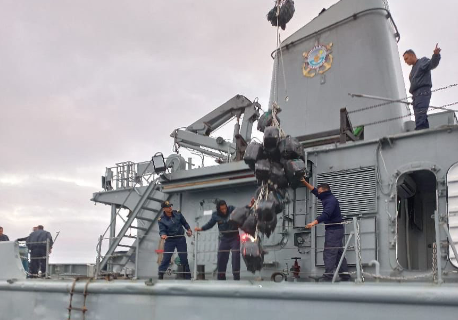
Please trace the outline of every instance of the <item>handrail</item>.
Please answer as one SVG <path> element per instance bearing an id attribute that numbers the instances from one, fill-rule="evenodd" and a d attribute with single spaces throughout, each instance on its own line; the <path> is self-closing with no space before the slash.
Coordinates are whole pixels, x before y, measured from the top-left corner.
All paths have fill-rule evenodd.
<path id="1" fill-rule="evenodd" d="M 272 51 L 271 55 L 272 59 L 276 59 L 275 58 L 274 54 L 280 50 L 284 48 L 287 50 L 291 47 L 308 39 L 314 36 L 327 30 L 335 27 L 349 20 L 355 20 L 358 16 L 368 12 L 381 10 L 387 12 L 387 19 L 390 19 L 394 27 L 396 32 L 395 34 L 397 43 L 400 41 L 400 34 L 396 25 L 389 10 L 385 8 L 369 8 L 371 9 L 366 9 L 353 14 L 332 24 L 318 30 L 310 34 L 300 38 L 294 41 L 292 41 L 285 45 L 281 45 L 279 49 Z"/>
<path id="2" fill-rule="evenodd" d="M 130 196 L 137 186 L 138 182 L 136 182 L 136 183 L 132 188 L 123 202 L 119 207 L 117 210 L 116 214 L 112 220 L 111 221 L 104 233 L 103 232 L 102 237 L 105 237 L 106 234 L 109 230 L 112 225 L 116 220 L 116 216 L 120 216 L 122 218 L 120 215 L 120 211 L 123 207 L 129 198 Z M 153 183 L 157 184 L 157 180 L 158 181 L 160 177 L 158 176 L 157 178 L 150 182 L 150 184 Z M 142 176 L 148 167 L 149 166 L 146 166 L 142 174 Z M 124 222 L 127 222 L 124 220 L 123 218 Z"/>

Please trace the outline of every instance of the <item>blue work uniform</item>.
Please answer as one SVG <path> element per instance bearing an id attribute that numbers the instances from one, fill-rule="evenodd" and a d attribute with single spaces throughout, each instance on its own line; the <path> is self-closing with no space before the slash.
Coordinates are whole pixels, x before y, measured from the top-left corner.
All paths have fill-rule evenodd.
<path id="1" fill-rule="evenodd" d="M 432 89 L 431 71 L 437 67 L 441 58 L 440 54 L 433 54 L 431 59 L 424 57 L 418 60 L 413 66 L 409 76 L 411 84 L 409 91 L 413 96 L 413 107 L 415 118 L 416 127 L 415 130 L 425 129 L 429 128 L 429 122 L 427 117 L 427 113 L 431 98 L 431 87 Z"/>
<path id="2" fill-rule="evenodd" d="M 26 242 L 27 246 L 30 251 L 30 255 L 31 263 L 30 261 L 29 271 L 32 276 L 36 276 L 40 269 L 43 277 L 46 271 L 46 258 L 47 254 L 46 249 L 47 248 L 46 241 L 49 240 L 49 248 L 52 249 L 53 243 L 52 237 L 50 233 L 44 230 L 39 229 L 32 232 L 27 238 Z"/>
<path id="3" fill-rule="evenodd" d="M 230 215 L 235 208 L 234 206 L 227 206 L 227 213 L 224 215 L 217 211 L 214 211 L 210 220 L 202 228 L 203 231 L 210 229 L 217 223 L 220 234 L 217 258 L 218 280 L 226 280 L 226 271 L 229 258 L 229 253 L 232 252 L 232 271 L 234 280 L 240 280 L 240 238 L 237 225 L 229 220 Z"/>
<path id="4" fill-rule="evenodd" d="M 159 229 L 159 234 L 168 236 L 164 244 L 164 251 L 162 261 L 159 267 L 159 278 L 162 279 L 164 274 L 167 270 L 173 253 L 176 248 L 181 263 L 184 267 L 184 279 L 191 279 L 191 275 L 187 257 L 187 243 L 184 235 L 186 230 L 191 229 L 184 216 L 179 212 L 173 209 L 171 217 L 168 217 L 164 212 L 158 221 Z"/>
<path id="5" fill-rule="evenodd" d="M 319 222 L 327 224 L 325 227 L 325 241 L 323 254 L 323 258 L 325 266 L 325 272 L 323 276 L 326 280 L 331 280 L 341 258 L 343 253 L 344 226 L 339 223 L 343 222 L 339 203 L 335 196 L 329 191 L 324 191 L 320 195 L 315 187 L 312 191 L 312 193 L 321 200 L 323 208 L 322 214 L 315 219 Z M 344 257 L 339 271 L 339 275 L 342 280 L 347 280 L 351 277 L 348 274 L 348 265 L 345 257 Z"/>

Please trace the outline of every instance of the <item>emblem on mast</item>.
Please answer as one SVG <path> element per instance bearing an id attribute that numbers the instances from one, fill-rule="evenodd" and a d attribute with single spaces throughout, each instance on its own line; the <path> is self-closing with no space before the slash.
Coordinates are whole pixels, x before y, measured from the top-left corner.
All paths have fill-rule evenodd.
<path id="1" fill-rule="evenodd" d="M 329 43 L 328 45 L 321 45 L 316 43 L 314 47 L 309 51 L 303 53 L 304 60 L 303 69 L 303 75 L 310 78 L 314 77 L 317 73 L 322 74 L 329 70 L 331 68 L 333 60 L 332 54 L 332 47 L 333 43 Z"/>

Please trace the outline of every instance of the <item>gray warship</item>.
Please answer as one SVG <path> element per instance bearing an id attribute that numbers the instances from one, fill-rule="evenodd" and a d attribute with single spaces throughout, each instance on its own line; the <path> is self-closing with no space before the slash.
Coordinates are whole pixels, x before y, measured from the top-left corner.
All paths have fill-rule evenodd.
<path id="1" fill-rule="evenodd" d="M 340 204 L 345 218 L 345 253 L 354 282 L 317 283 L 315 279 L 323 273 L 324 227 L 303 228 L 321 212 L 320 203 L 304 188 L 288 189 L 284 210 L 272 235 L 262 239 L 265 255 L 262 270 L 253 274 L 242 266 L 241 281 L 215 281 L 218 232 L 195 233 L 192 238 L 187 238 L 192 281 L 183 281 L 180 262 L 173 259 L 164 281 L 157 281 L 159 245 L 158 219 L 162 213 L 160 203 L 167 200 L 182 211 L 192 226 L 201 226 L 208 221 L 218 198 L 236 206 L 247 204 L 257 189 L 256 177 L 243 160 L 243 153 L 253 137 L 253 126 L 262 111 L 258 101 L 238 94 L 191 124 L 178 124 L 170 136 L 178 152 L 167 156 L 155 154 L 152 160 L 138 163 L 127 161 L 106 168 L 102 181 L 103 190 L 94 193 L 91 201 L 108 206 L 111 214 L 106 232 L 94 241 L 98 257 L 92 265 L 49 264 L 45 279 L 27 279 L 18 244 L 14 242 L 0 242 L 0 319 L 165 319 L 179 316 L 191 319 L 231 319 L 242 317 L 267 320 L 285 316 L 292 317 L 355 319 L 429 319 L 433 317 L 456 320 L 458 311 L 458 267 L 456 247 L 458 240 L 458 126 L 455 112 L 443 106 L 429 116 L 430 129 L 417 131 L 408 108 L 397 43 L 400 35 L 386 2 L 381 0 L 341 0 L 282 42 L 272 54 L 274 66 L 269 107 L 276 103 L 281 107 L 281 126 L 300 141 L 304 148 L 308 179 L 312 184 L 329 183 Z M 197 168 L 179 153 L 181 147 L 218 159 L 218 165 Z M 232 119 L 237 119 L 232 140 L 212 136 L 212 132 Z"/>

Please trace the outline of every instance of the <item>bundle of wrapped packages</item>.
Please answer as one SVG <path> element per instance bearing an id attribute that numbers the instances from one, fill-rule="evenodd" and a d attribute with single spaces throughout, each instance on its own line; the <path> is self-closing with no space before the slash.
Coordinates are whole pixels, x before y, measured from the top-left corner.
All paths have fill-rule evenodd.
<path id="1" fill-rule="evenodd" d="M 235 209 L 230 218 L 246 233 L 252 236 L 254 240 L 243 244 L 242 255 L 249 270 L 262 270 L 262 249 L 257 233 L 263 234 L 268 237 L 274 232 L 277 224 L 277 214 L 282 213 L 284 209 L 285 197 L 288 188 L 296 188 L 301 184 L 301 180 L 306 174 L 305 158 L 303 147 L 297 139 L 284 133 L 280 126 L 280 122 L 276 114 L 276 110 L 265 112 L 258 121 L 258 130 L 264 132 L 263 143 L 251 142 L 247 147 L 244 157 L 245 163 L 254 171 L 259 187 L 255 195 L 255 204 L 250 208 Z M 258 245 L 260 252 L 259 256 L 252 255 Z M 247 252 L 251 256 L 246 256 Z"/>

